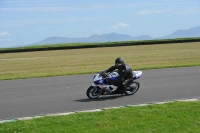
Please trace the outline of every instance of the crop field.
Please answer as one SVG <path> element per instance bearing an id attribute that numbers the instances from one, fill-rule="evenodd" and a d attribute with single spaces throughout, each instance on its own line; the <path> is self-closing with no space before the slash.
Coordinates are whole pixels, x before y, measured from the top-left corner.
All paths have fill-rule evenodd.
<path id="1" fill-rule="evenodd" d="M 35 52 L 10 53 L 0 54 L 0 80 L 12 79 L 23 78 L 44 77 L 51 76 L 57 76 L 77 74 L 95 73 L 96 72 L 107 69 L 112 65 L 114 65 L 114 60 L 118 57 L 122 57 L 125 61 L 125 63 L 129 64 L 132 68 L 134 70 L 162 68 L 177 67 L 196 66 L 200 66 L 200 42 L 194 42 L 192 43 L 178 43 L 154 45 L 136 46 L 105 47 L 99 48 L 76 49 L 64 50 L 41 51 Z"/>

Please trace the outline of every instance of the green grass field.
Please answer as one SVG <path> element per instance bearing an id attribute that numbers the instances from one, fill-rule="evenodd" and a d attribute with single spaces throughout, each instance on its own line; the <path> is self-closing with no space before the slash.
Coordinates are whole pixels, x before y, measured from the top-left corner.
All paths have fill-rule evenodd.
<path id="1" fill-rule="evenodd" d="M 153 105 L 133 107 L 129 107 L 117 109 L 110 109 L 99 112 L 87 113 L 78 113 L 65 116 L 54 116 L 49 117 L 37 118 L 30 120 L 20 121 L 0 124 L 0 133 L 200 133 L 200 101 L 196 102 L 177 102 L 169 103 L 161 105 Z"/>
<path id="2" fill-rule="evenodd" d="M 97 48 L 79 49 L 63 50 L 45 51 L 35 52 L 13 53 L 0 54 L 0 80 L 10 79 L 38 77 L 55 76 L 90 73 L 94 73 L 108 68 L 112 65 L 114 65 L 114 60 L 118 57 L 124 58 L 125 62 L 131 66 L 133 70 L 144 69 L 150 69 L 172 67 L 199 66 L 200 66 L 200 42 L 196 42 L 192 43 L 182 43 L 168 44 L 137 46 L 109 47 L 105 48 Z"/>

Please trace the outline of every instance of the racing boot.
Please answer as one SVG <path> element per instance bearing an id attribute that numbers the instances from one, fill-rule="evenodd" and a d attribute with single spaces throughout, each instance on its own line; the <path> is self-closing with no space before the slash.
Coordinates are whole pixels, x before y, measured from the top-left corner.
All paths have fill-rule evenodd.
<path id="1" fill-rule="evenodd" d="M 131 79 L 129 78 L 130 79 L 126 79 L 122 84 L 122 91 L 121 95 L 125 95 L 127 86 Z"/>
<path id="2" fill-rule="evenodd" d="M 121 89 L 121 96 L 127 95 L 126 94 L 126 86 L 122 86 Z"/>

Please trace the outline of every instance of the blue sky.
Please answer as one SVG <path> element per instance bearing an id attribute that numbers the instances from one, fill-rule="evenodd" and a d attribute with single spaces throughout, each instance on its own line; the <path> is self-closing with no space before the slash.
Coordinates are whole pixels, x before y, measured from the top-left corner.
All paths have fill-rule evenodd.
<path id="1" fill-rule="evenodd" d="M 113 32 L 121 34 L 127 34 L 132 36 L 147 35 L 154 37 L 158 37 L 167 35 L 179 29 L 188 29 L 196 26 L 200 26 L 200 0 L 124 0 L 55 0 L 0 0 L 0 47 L 11 47 L 38 42 L 46 38 L 55 36 L 64 37 L 88 37 L 94 34 L 105 34 Z"/>

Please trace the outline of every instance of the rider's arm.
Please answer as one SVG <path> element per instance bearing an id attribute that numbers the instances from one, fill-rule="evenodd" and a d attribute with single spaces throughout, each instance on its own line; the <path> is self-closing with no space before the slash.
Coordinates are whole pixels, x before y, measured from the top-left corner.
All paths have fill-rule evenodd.
<path id="1" fill-rule="evenodd" d="M 107 72 L 111 72 L 115 70 L 117 68 L 115 66 L 111 66 L 108 70 L 105 71 Z"/>

